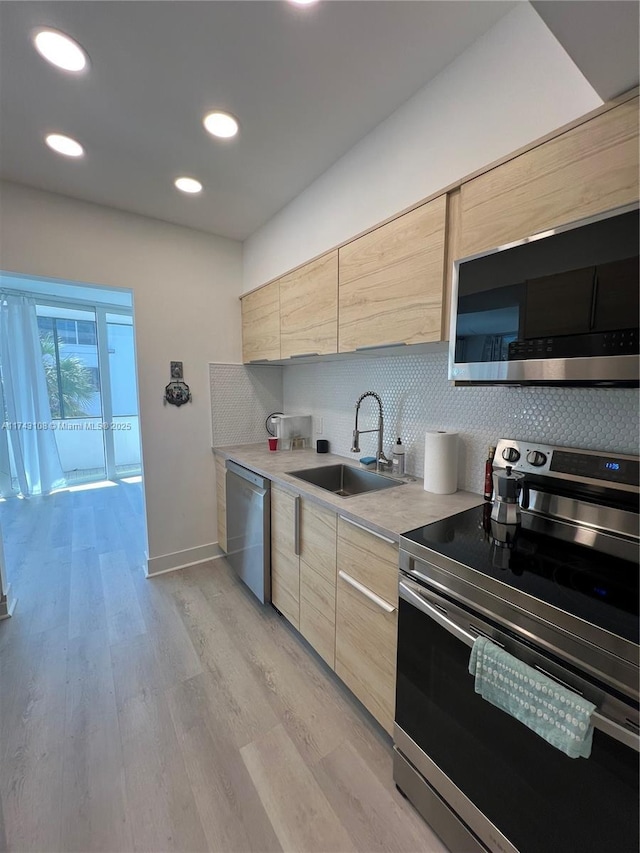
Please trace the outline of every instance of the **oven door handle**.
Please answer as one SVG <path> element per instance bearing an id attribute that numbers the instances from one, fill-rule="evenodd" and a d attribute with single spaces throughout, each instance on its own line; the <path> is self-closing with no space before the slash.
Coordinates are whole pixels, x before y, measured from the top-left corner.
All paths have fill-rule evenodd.
<path id="1" fill-rule="evenodd" d="M 399 584 L 399 597 L 431 618 L 439 625 L 466 645 L 472 647 L 476 639 L 473 635 L 458 625 L 431 603 L 401 580 Z M 622 744 L 640 753 L 640 737 L 636 731 L 628 728 L 595 710 L 591 716 L 591 721 L 594 727 Z M 552 680 L 557 681 L 553 676 L 549 675 Z M 487 636 L 481 632 L 480 636 Z"/>
<path id="2" fill-rule="evenodd" d="M 449 618 L 436 607 L 430 603 L 422 596 L 410 588 L 402 579 L 399 583 L 399 596 L 422 612 L 429 616 L 438 624 L 466 645 L 472 647 L 476 638 L 470 633 L 459 626 Z"/>
<path id="3" fill-rule="evenodd" d="M 591 714 L 591 721 L 594 727 L 611 737 L 622 744 L 632 749 L 636 752 L 640 752 L 640 736 L 635 732 L 617 722 L 602 714 L 596 710 Z"/>

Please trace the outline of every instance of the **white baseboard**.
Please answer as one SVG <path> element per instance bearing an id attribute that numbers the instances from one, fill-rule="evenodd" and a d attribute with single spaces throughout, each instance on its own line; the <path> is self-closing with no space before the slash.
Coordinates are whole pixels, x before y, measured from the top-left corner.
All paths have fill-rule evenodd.
<path id="1" fill-rule="evenodd" d="M 12 616 L 18 599 L 12 594 L 10 583 L 7 588 L 6 595 L 0 596 L 0 620 L 8 619 Z"/>
<path id="2" fill-rule="evenodd" d="M 147 559 L 146 577 L 152 577 L 223 557 L 226 555 L 217 542 L 205 545 Z"/>

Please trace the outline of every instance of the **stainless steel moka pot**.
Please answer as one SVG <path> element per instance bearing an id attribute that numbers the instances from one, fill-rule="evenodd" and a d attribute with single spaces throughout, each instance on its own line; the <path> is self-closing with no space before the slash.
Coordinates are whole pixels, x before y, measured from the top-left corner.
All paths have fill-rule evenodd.
<path id="1" fill-rule="evenodd" d="M 519 495 L 522 490 L 523 497 L 522 504 L 525 509 L 528 505 L 528 485 L 525 481 L 525 474 L 518 472 L 514 472 L 511 466 L 507 466 L 503 469 L 498 467 L 493 473 L 494 501 L 491 517 L 496 522 L 505 524 L 518 525 L 521 517 L 520 510 Z"/>
<path id="2" fill-rule="evenodd" d="M 493 473 L 494 501 L 491 516 L 491 525 L 494 542 L 501 547 L 511 547 L 520 524 L 521 518 L 520 508 L 528 508 L 529 498 L 529 488 L 523 473 L 513 471 L 512 466 L 507 466 L 503 469 L 498 467 Z M 519 503 L 520 492 L 522 497 Z"/>

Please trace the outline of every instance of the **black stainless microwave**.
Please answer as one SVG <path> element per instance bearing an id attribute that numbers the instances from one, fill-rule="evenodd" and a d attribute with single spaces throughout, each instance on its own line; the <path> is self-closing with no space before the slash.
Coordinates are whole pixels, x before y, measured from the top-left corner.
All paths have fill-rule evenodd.
<path id="1" fill-rule="evenodd" d="M 574 385 L 639 386 L 639 277 L 640 227 L 638 205 L 631 205 L 535 235 L 513 243 L 454 262 L 449 358 L 449 379 L 461 384 Z"/>

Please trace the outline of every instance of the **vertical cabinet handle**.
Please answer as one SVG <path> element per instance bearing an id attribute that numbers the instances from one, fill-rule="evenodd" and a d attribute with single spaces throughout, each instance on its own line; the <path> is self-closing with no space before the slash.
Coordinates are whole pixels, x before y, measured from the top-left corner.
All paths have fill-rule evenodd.
<path id="1" fill-rule="evenodd" d="M 294 552 L 296 556 L 300 556 L 300 496 L 296 496 L 294 499 L 295 506 L 294 507 Z"/>

